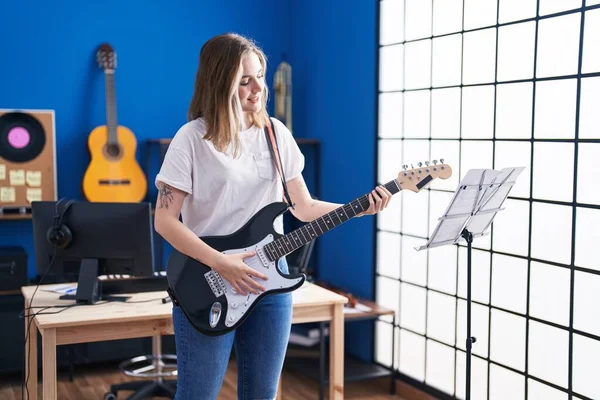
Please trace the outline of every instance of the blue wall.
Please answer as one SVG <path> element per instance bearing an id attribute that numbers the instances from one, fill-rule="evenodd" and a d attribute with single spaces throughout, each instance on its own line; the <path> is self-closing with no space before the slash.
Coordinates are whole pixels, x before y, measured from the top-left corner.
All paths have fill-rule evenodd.
<path id="1" fill-rule="evenodd" d="M 346 203 L 372 190 L 375 185 L 375 122 L 377 27 L 376 2 L 364 0 L 305 0 L 292 2 L 293 19 L 291 59 L 293 63 L 294 103 L 294 131 L 297 136 L 320 138 L 322 142 L 321 198 L 328 201 Z M 374 298 L 373 275 L 374 242 L 373 238 L 375 217 L 364 217 L 349 222 L 319 238 L 319 277 L 347 289 L 357 296 Z M 346 324 L 348 350 L 364 359 L 370 359 L 372 331 L 370 323 Z"/>
<path id="2" fill-rule="evenodd" d="M 264 0 L 261 8 L 242 0 L 229 0 L 225 2 L 192 1 L 162 2 L 105 0 L 101 2 L 86 2 L 74 1 L 25 3 L 4 1 L 0 2 L 0 36 L 3 44 L 0 59 L 0 108 L 19 109 L 55 109 L 56 123 L 58 197 L 82 199 L 81 184 L 89 160 L 87 138 L 94 126 L 105 124 L 104 76 L 95 59 L 97 46 L 104 41 L 111 43 L 117 54 L 116 86 L 118 122 L 130 128 L 137 135 L 139 160 L 143 168 L 144 140 L 148 138 L 172 137 L 181 124 L 185 123 L 187 110 L 192 93 L 199 52 L 203 43 L 212 36 L 229 31 L 235 31 L 252 37 L 263 47 L 270 61 L 267 79 L 270 83 L 281 55 L 289 46 L 286 23 L 280 16 L 289 14 L 288 1 Z M 22 245 L 29 255 L 29 277 L 35 276 L 33 241 L 30 221 L 1 221 L 0 226 L 0 245 Z M 157 193 L 149 181 L 149 194 L 153 202 Z"/>
<path id="3" fill-rule="evenodd" d="M 143 141 L 148 138 L 171 137 L 185 121 L 200 49 L 207 39 L 222 32 L 234 31 L 251 36 L 263 47 L 269 59 L 268 83 L 272 82 L 273 74 L 283 52 L 293 66 L 294 100 L 294 132 L 295 136 L 322 139 L 321 199 L 345 203 L 371 190 L 375 184 L 375 116 L 376 0 L 261 0 L 260 6 L 243 0 L 158 2 L 106 0 L 102 2 L 82 2 L 38 3 L 34 6 L 20 2 L 1 2 L 0 13 L 4 18 L 0 26 L 0 37 L 4 38 L 0 68 L 0 108 L 55 109 L 56 116 L 58 196 L 82 199 L 81 183 L 89 158 L 86 146 L 87 136 L 94 127 L 105 123 L 103 74 L 95 62 L 96 47 L 103 41 L 111 42 L 118 55 L 116 79 L 118 122 L 132 129 L 139 141 L 138 154 L 141 163 L 144 152 Z M 345 288 L 362 297 L 373 298 L 373 237 L 375 218 L 367 217 L 349 222 L 319 239 L 319 277 Z M 0 226 L 0 245 L 22 245 L 29 254 L 29 276 L 35 275 L 31 221 L 1 221 Z M 354 354 L 371 359 L 371 324 L 347 324 L 348 347 Z M 150 180 L 150 199 L 154 199 L 156 193 Z"/>

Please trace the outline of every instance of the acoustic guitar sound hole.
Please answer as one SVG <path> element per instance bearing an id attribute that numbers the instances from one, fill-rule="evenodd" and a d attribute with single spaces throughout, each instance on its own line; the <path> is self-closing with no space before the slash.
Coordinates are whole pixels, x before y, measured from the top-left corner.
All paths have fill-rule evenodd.
<path id="1" fill-rule="evenodd" d="M 104 147 L 104 153 L 107 158 L 112 159 L 120 159 L 122 155 L 122 150 L 121 146 L 117 143 L 118 144 L 113 144 L 107 143 Z"/>

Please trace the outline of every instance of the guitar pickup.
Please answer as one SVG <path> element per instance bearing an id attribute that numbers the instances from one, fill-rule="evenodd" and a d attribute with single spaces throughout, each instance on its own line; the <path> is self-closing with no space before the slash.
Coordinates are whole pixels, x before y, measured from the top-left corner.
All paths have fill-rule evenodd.
<path id="1" fill-rule="evenodd" d="M 262 247 L 257 247 L 256 250 L 256 254 L 260 260 L 262 264 L 265 268 L 269 269 L 270 265 L 270 263 Z"/>

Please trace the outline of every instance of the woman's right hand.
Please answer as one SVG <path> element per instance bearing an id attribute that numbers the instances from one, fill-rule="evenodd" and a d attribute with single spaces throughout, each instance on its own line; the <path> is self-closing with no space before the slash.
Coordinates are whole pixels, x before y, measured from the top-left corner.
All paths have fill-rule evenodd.
<path id="1" fill-rule="evenodd" d="M 260 278 L 264 280 L 268 279 L 266 276 L 251 268 L 243 262 L 244 259 L 255 255 L 255 251 L 250 251 L 242 253 L 222 255 L 213 268 L 225 279 L 229 282 L 238 293 L 245 295 L 249 292 L 259 294 L 267 290 L 253 278 Z"/>

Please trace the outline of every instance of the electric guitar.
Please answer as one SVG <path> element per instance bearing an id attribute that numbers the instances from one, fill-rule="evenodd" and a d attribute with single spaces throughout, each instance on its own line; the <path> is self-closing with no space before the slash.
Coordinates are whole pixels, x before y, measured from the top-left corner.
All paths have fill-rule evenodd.
<path id="1" fill-rule="evenodd" d="M 82 186 L 84 194 L 88 201 L 99 202 L 138 202 L 144 199 L 147 189 L 147 181 L 144 173 L 135 158 L 137 145 L 136 137 L 130 129 L 117 124 L 115 92 L 115 74 L 117 55 L 111 46 L 106 43 L 100 46 L 97 52 L 97 61 L 100 67 L 104 69 L 106 97 L 106 125 L 96 127 L 90 134 L 88 138 L 88 146 L 91 156 L 91 161 L 84 175 Z"/>
<path id="2" fill-rule="evenodd" d="M 267 289 L 259 295 L 251 293 L 244 295 L 236 291 L 229 282 L 208 266 L 174 249 L 167 262 L 167 270 L 168 292 L 174 303 L 180 307 L 191 324 L 199 331 L 208 335 L 221 335 L 233 330 L 245 320 L 260 300 L 271 294 L 291 291 L 301 287 L 307 277 L 303 274 L 283 274 L 278 267 L 279 259 L 290 253 L 368 209 L 369 201 L 367 194 L 348 203 L 313 221 L 302 226 L 285 235 L 278 234 L 273 228 L 274 220 L 288 208 L 286 203 L 280 202 L 271 203 L 259 211 L 239 230 L 229 235 L 201 237 L 208 245 L 225 254 L 232 254 L 250 251 L 255 251 L 256 255 L 243 259 L 247 265 L 267 276 L 268 280 L 259 282 Z M 419 168 L 407 169 L 406 165 L 397 178 L 383 185 L 394 195 L 401 190 L 420 191 L 436 178 L 447 179 L 452 175 L 452 168 L 442 161 L 440 165 L 435 159 L 432 165 L 428 162 L 423 164 L 419 163 Z"/>

